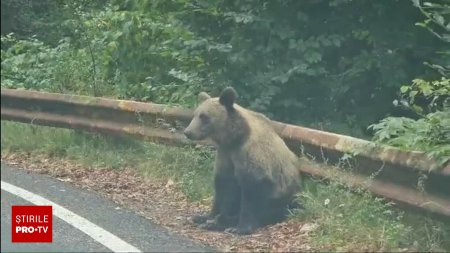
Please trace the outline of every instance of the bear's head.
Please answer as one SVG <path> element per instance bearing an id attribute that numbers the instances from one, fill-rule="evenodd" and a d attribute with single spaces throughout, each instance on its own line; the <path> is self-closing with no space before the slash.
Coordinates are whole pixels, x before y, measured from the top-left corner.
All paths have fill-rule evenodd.
<path id="1" fill-rule="evenodd" d="M 231 87 L 226 87 L 221 93 L 219 97 L 212 98 L 206 92 L 201 92 L 198 97 L 199 101 L 199 105 L 194 112 L 194 115 L 192 120 L 184 132 L 187 138 L 194 140 L 202 140 L 208 138 L 216 139 L 224 134 L 225 130 L 229 124 L 230 114 L 236 113 L 235 112 L 234 104 L 237 97 L 236 91 Z"/>

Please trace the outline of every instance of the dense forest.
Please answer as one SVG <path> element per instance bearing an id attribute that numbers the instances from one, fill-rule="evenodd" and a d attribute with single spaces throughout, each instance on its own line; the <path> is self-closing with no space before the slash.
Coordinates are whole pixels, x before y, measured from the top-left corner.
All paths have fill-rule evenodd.
<path id="1" fill-rule="evenodd" d="M 2 87 L 110 97 L 186 106 L 193 106 L 200 90 L 216 94 L 225 86 L 231 85 L 238 91 L 240 104 L 264 113 L 277 120 L 374 140 L 407 149 L 424 150 L 444 163 L 450 159 L 450 4 L 444 0 L 423 1 L 393 0 L 369 1 L 335 0 L 141 0 L 109 1 L 1 0 L 1 83 Z"/>

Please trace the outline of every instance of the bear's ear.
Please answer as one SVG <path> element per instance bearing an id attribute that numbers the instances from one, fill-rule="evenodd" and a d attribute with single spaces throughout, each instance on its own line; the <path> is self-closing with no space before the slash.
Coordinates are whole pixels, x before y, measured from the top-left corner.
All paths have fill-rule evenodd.
<path id="1" fill-rule="evenodd" d="M 231 87 L 226 87 L 221 93 L 219 98 L 219 102 L 228 110 L 233 110 L 233 105 L 237 97 L 237 94 L 235 90 Z"/>
<path id="2" fill-rule="evenodd" d="M 212 98 L 205 92 L 200 92 L 198 96 L 198 103 L 201 103 L 210 98 Z"/>

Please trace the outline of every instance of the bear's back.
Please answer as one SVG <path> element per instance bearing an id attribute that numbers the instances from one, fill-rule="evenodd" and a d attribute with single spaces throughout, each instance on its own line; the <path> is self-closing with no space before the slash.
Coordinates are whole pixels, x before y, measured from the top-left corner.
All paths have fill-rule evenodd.
<path id="1" fill-rule="evenodd" d="M 237 169 L 242 169 L 249 173 L 256 175 L 262 178 L 268 178 L 274 181 L 277 188 L 273 193 L 275 196 L 278 193 L 283 194 L 290 191 L 289 189 L 299 182 L 299 172 L 296 166 L 298 163 L 298 158 L 287 146 L 272 126 L 271 121 L 264 115 L 244 108 L 237 105 L 235 108 L 247 122 L 249 129 L 249 135 L 244 143 L 239 149 L 232 151 L 233 155 L 232 159 Z"/>

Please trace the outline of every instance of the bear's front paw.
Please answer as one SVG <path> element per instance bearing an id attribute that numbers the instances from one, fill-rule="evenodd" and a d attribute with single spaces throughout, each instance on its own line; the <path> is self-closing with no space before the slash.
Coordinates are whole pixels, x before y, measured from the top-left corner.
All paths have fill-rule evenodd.
<path id="1" fill-rule="evenodd" d="M 245 235 L 251 234 L 251 233 L 255 230 L 249 227 L 232 227 L 230 228 L 225 229 L 225 232 L 234 234 Z"/>
<path id="2" fill-rule="evenodd" d="M 222 231 L 226 228 L 224 226 L 219 223 L 215 220 L 207 220 L 206 222 L 200 225 L 199 224 L 199 228 L 212 231 Z"/>
<path id="3" fill-rule="evenodd" d="M 195 224 L 202 224 L 206 222 L 207 222 L 207 221 L 209 217 L 209 215 L 195 215 L 191 217 L 192 222 Z"/>

